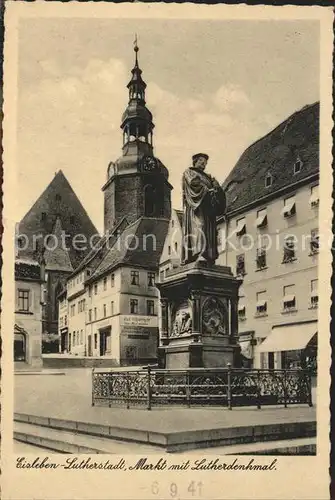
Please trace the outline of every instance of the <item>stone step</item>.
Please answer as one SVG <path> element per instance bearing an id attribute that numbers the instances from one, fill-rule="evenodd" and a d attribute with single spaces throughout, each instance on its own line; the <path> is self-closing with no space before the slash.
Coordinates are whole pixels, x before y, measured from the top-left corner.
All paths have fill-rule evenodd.
<path id="1" fill-rule="evenodd" d="M 104 438 L 91 435 L 56 429 L 30 424 L 19 422 L 15 422 L 14 427 L 14 439 L 21 442 L 49 449 L 60 453 L 89 454 L 95 454 L 99 453 L 112 454 L 141 453 L 145 454 L 154 453 L 162 453 L 162 449 L 156 446 L 148 445 L 137 443 L 136 444 L 125 441 L 114 440 L 108 437 Z"/>
<path id="2" fill-rule="evenodd" d="M 202 449 L 213 447 L 224 447 L 242 444 L 292 440 L 316 436 L 316 421 L 285 422 L 256 425 L 249 425 L 233 427 L 212 428 L 184 431 L 172 430 L 168 431 L 139 429 L 136 422 L 131 426 L 125 427 L 108 425 L 95 422 L 86 422 L 18 413 L 14 413 L 14 421 L 47 429 L 68 432 L 78 435 L 82 435 L 114 440 L 118 442 L 132 442 L 170 452 L 177 452 L 185 450 Z"/>
<path id="3" fill-rule="evenodd" d="M 33 445 L 40 448 L 47 449 L 60 453 L 107 454 L 116 454 L 139 453 L 147 455 L 153 453 L 162 453 L 162 448 L 154 446 L 131 442 L 118 441 L 110 438 L 101 438 L 94 436 L 79 434 L 70 431 L 58 430 L 31 424 L 21 423 L 16 422 L 14 428 L 14 439 L 27 444 Z M 215 455 L 316 455 L 316 438 L 303 438 L 298 439 L 250 443 L 244 443 L 239 445 L 215 447 Z M 182 454 L 198 454 L 200 450 L 188 452 L 178 452 Z M 206 452 L 206 450 L 202 450 L 202 453 Z M 214 451 L 212 447 L 211 454 Z"/>

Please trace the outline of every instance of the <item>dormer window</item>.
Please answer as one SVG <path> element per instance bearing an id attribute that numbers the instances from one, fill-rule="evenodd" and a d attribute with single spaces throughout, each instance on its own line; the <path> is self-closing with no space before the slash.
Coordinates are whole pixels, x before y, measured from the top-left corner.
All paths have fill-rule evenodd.
<path id="1" fill-rule="evenodd" d="M 272 186 L 273 180 L 272 175 L 269 173 L 268 173 L 265 178 L 265 187 L 268 188 Z"/>
<path id="2" fill-rule="evenodd" d="M 60 194 L 56 194 L 56 197 L 55 198 L 57 202 L 60 202 L 61 200 L 61 195 Z"/>
<path id="3" fill-rule="evenodd" d="M 41 215 L 41 221 L 44 222 L 46 221 L 47 216 L 46 212 L 42 212 Z"/>
<path id="4" fill-rule="evenodd" d="M 302 169 L 303 163 L 301 159 L 299 158 L 298 158 L 295 163 L 294 166 L 294 175 L 300 173 L 301 169 Z"/>

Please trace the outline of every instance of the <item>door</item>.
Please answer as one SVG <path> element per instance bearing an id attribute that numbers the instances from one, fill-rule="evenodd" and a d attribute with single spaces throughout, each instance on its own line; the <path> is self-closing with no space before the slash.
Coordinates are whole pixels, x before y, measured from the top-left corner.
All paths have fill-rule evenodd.
<path id="1" fill-rule="evenodd" d="M 274 368 L 274 354 L 273 352 L 269 352 L 268 355 L 268 363 L 269 369 L 273 370 Z"/>

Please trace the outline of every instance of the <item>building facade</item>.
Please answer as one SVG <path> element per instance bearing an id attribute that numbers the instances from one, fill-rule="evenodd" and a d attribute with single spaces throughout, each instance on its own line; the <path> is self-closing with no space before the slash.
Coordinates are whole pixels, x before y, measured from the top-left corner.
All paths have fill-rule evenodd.
<path id="1" fill-rule="evenodd" d="M 269 134 L 248 148 L 223 184 L 231 186 L 227 189 L 228 212 L 219 227 L 221 245 L 218 263 L 230 266 L 243 281 L 240 291 L 239 308 L 239 337 L 245 364 L 260 368 L 285 368 L 301 366 L 315 357 L 317 324 L 318 288 L 318 259 L 319 237 L 318 233 L 319 133 L 319 103 L 305 107 L 290 117 Z"/>
<path id="2" fill-rule="evenodd" d="M 102 238 L 67 279 L 66 287 L 60 296 L 59 315 L 67 319 L 67 324 L 59 328 L 62 352 L 67 352 L 74 355 L 111 358 L 111 365 L 125 365 L 155 362 L 157 358 L 158 336 L 158 291 L 155 286 L 158 272 L 159 259 L 162 253 L 171 214 L 171 186 L 168 181 L 168 170 L 154 154 L 153 145 L 153 118 L 145 103 L 145 85 L 138 62 L 138 49 L 136 45 L 135 50 L 135 63 L 128 86 L 129 94 L 128 105 L 123 115 L 121 125 L 123 139 L 122 156 L 109 164 L 107 171 L 107 181 L 103 187 L 105 231 Z"/>
<path id="3" fill-rule="evenodd" d="M 309 360 L 315 361 L 318 305 L 318 259 L 319 237 L 318 233 L 319 173 L 319 103 L 303 108 L 247 149 L 229 175 L 223 185 L 227 199 L 227 213 L 218 223 L 219 257 L 216 264 L 231 267 L 233 271 L 242 281 L 239 291 L 239 340 L 244 367 L 266 368 L 299 367 Z M 165 271 L 180 264 L 182 213 L 174 210 L 160 262 L 160 279 L 164 279 Z"/>
<path id="4" fill-rule="evenodd" d="M 38 262 L 28 259 L 21 259 L 16 261 L 15 266 L 15 319 L 13 348 L 14 352 L 14 360 L 15 370 L 36 369 L 40 369 L 42 365 L 41 347 L 42 341 L 42 294 L 44 283 L 44 271 L 41 267 Z"/>
<path id="5" fill-rule="evenodd" d="M 58 349 L 58 342 L 48 342 L 47 339 L 58 333 L 58 296 L 66 284 L 67 278 L 86 256 L 89 250 L 86 244 L 81 244 L 76 235 L 84 235 L 88 240 L 95 235 L 98 235 L 97 231 L 62 171 L 59 171 L 18 225 L 16 241 L 18 258 L 27 258 L 35 260 L 45 266 L 46 276 L 44 299 L 42 330 L 44 336 L 43 349 L 46 353 Z"/>

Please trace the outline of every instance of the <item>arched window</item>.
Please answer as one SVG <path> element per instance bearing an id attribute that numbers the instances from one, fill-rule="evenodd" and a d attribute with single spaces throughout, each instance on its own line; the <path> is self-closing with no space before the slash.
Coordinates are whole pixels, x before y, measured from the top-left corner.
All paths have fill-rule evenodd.
<path id="1" fill-rule="evenodd" d="M 14 332 L 14 361 L 17 362 L 25 362 L 26 360 L 26 335 L 23 333 Z"/>
<path id="2" fill-rule="evenodd" d="M 144 210 L 145 216 L 151 216 L 155 215 L 156 207 L 156 195 L 155 190 L 152 185 L 147 185 L 144 190 Z"/>

